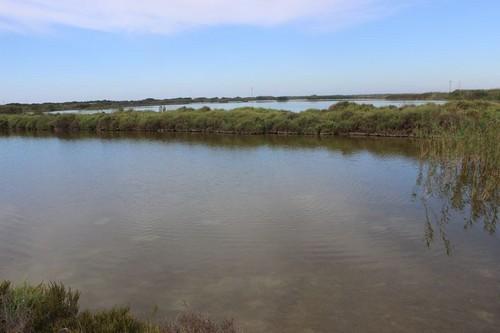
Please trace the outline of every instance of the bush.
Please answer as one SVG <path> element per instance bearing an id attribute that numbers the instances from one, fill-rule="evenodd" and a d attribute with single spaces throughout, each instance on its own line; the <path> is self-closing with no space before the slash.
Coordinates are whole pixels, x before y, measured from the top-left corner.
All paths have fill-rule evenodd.
<path id="1" fill-rule="evenodd" d="M 3 282 L 0 287 L 0 333 L 23 332 L 51 333 L 61 327 L 64 323 L 68 323 L 72 321 L 78 313 L 78 307 L 79 293 L 66 288 L 60 284 L 52 283 L 48 285 L 41 284 L 37 286 L 24 285 L 16 288 L 12 288 L 9 282 Z"/>

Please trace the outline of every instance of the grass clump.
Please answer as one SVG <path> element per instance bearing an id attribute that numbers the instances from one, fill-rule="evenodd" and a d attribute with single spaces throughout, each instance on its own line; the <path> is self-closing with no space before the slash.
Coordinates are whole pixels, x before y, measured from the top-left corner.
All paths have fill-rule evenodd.
<path id="1" fill-rule="evenodd" d="M 78 303 L 80 295 L 78 291 L 74 291 L 59 283 L 42 284 L 35 286 L 26 285 L 14 286 L 9 281 L 5 281 L 0 284 L 0 333 L 51 333 L 55 332 L 80 333 L 92 333 L 96 332 L 107 333 L 236 333 L 237 330 L 232 320 L 217 322 L 198 314 L 190 313 L 181 314 L 176 320 L 161 324 L 156 324 L 141 320 L 133 316 L 128 308 L 116 308 L 94 312 L 88 311 L 80 311 Z"/>
<path id="2" fill-rule="evenodd" d="M 53 332 L 78 315 L 78 307 L 79 293 L 66 288 L 60 284 L 53 283 L 46 285 L 41 284 L 36 286 L 30 286 L 25 284 L 14 289 L 9 282 L 3 282 L 0 286 L 0 333 L 27 332 L 35 332 L 46 333 Z"/>

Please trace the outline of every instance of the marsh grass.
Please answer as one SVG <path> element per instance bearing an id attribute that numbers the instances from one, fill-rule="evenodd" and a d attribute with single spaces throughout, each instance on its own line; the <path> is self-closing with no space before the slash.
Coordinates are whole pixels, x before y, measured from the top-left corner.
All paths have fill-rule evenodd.
<path id="1" fill-rule="evenodd" d="M 25 131 L 74 132 L 78 131 L 93 132 L 119 131 L 124 132 L 138 131 L 155 132 L 190 132 L 240 134 L 277 134 L 300 135 L 363 135 L 386 136 L 422 136 L 440 132 L 453 128 L 461 128 L 469 124 L 484 123 L 500 114 L 500 104 L 484 102 L 454 102 L 443 105 L 431 104 L 398 108 L 394 107 L 386 107 L 378 108 L 371 105 L 360 105 L 348 102 L 342 102 L 324 110 L 308 110 L 298 113 L 279 110 L 252 108 L 245 107 L 228 111 L 205 108 L 196 110 L 187 108 L 165 112 L 149 112 L 121 111 L 108 114 L 103 113 L 93 114 L 26 114 L 0 115 L 0 129 L 6 130 Z"/>
<path id="2" fill-rule="evenodd" d="M 499 217 L 500 197 L 500 118 L 496 117 L 484 122 L 469 124 L 460 128 L 453 128 L 440 134 L 440 136 L 422 140 L 420 144 L 420 172 L 417 181 L 418 194 L 424 205 L 426 212 L 426 242 L 429 247 L 437 235 L 441 239 L 448 254 L 452 252 L 451 240 L 447 236 L 446 227 L 451 221 L 451 215 L 456 212 L 466 217 L 464 225 L 465 230 L 481 223 L 485 231 L 490 234 L 495 234 Z M 434 198 L 440 203 L 437 209 L 432 204 Z"/>
<path id="3" fill-rule="evenodd" d="M 117 308 L 92 312 L 88 311 L 80 311 L 78 303 L 80 294 L 58 283 L 42 284 L 35 286 L 24 284 L 20 286 L 13 286 L 10 282 L 4 281 L 0 286 L 0 333 L 47 333 L 60 332 L 83 333 L 220 333 L 234 333 L 238 332 L 232 320 L 226 320 L 218 322 L 202 315 L 189 312 L 185 312 L 175 319 L 164 324 L 158 324 L 140 320 L 133 316 L 128 308 Z"/>

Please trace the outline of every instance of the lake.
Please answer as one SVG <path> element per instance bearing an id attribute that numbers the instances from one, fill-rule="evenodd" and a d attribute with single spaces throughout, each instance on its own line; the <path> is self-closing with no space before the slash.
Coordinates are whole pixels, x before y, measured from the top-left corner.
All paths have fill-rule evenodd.
<path id="1" fill-rule="evenodd" d="M 441 212 L 442 200 L 437 195 L 424 202 L 419 198 L 417 180 L 422 170 L 417 142 L 406 139 L 220 136 L 165 134 L 88 136 L 75 134 L 63 136 L 0 136 L 0 278 L 20 282 L 60 281 L 82 292 L 82 305 L 93 309 L 128 304 L 136 314 L 148 319 L 158 305 L 157 316 L 173 317 L 186 308 L 219 317 L 232 317 L 247 332 L 495 332 L 500 326 L 500 236 L 485 231 L 480 223 L 464 228 L 464 211 L 449 212 L 447 223 L 428 224 L 427 216 Z"/>
<path id="2" fill-rule="evenodd" d="M 275 109 L 285 110 L 295 112 L 300 112 L 309 109 L 326 109 L 330 106 L 344 101 L 348 101 L 359 104 L 372 104 L 377 107 L 391 106 L 395 106 L 399 107 L 407 105 L 421 105 L 429 103 L 441 104 L 445 104 L 447 101 L 427 100 L 396 100 L 366 99 L 347 100 L 325 100 L 319 101 L 293 100 L 285 102 L 273 101 L 245 102 L 215 103 L 196 103 L 188 104 L 168 105 L 142 106 L 130 108 L 139 111 L 153 111 L 158 112 L 163 107 L 168 111 L 175 110 L 186 107 L 198 109 L 204 107 L 209 107 L 213 109 L 220 109 L 229 110 L 244 107 L 251 107 Z M 73 113 L 90 114 L 102 112 L 107 113 L 115 112 L 117 109 L 103 109 L 99 110 L 77 110 L 55 111 L 49 113 Z"/>

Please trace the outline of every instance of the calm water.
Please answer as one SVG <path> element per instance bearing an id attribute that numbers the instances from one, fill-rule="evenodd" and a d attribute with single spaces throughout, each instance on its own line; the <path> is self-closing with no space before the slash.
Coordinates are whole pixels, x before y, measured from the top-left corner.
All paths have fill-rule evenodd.
<path id="1" fill-rule="evenodd" d="M 309 109 L 326 109 L 330 106 L 346 100 L 313 101 L 297 100 L 285 102 L 270 101 L 252 102 L 217 103 L 199 103 L 172 105 L 165 105 L 166 110 L 176 110 L 182 107 L 198 108 L 207 107 L 214 109 L 220 109 L 229 110 L 247 106 L 265 108 L 286 110 L 296 112 L 300 112 Z M 351 102 L 362 104 L 372 104 L 377 107 L 391 106 L 421 105 L 429 103 L 442 104 L 447 103 L 444 101 L 415 100 L 395 100 L 395 101 L 371 99 L 364 100 L 348 100 Z M 117 111 L 115 109 L 104 109 L 100 110 L 78 110 L 56 111 L 50 113 L 76 113 L 89 114 L 101 112 L 109 113 Z M 133 109 L 137 111 L 159 111 L 161 106 L 157 105 L 158 106 L 152 106 L 134 107 Z"/>
<path id="2" fill-rule="evenodd" d="M 155 305 L 159 305 L 159 315 L 174 316 L 187 307 L 219 317 L 233 317 L 248 332 L 497 332 L 500 325 L 500 242 L 498 234 L 488 235 L 479 224 L 464 231 L 461 213 L 452 214 L 445 228 L 453 250 L 449 257 L 438 238 L 427 248 L 425 238 L 425 213 L 421 202 L 412 195 L 419 170 L 416 147 L 410 140 L 382 139 L 248 137 L 166 135 L 162 136 L 97 138 L 3 136 L 0 141 L 0 279 L 36 282 L 58 280 L 83 291 L 83 306 L 97 308 L 129 303 L 137 315 L 149 316 Z M 439 210 L 439 201 L 429 203 Z"/>

